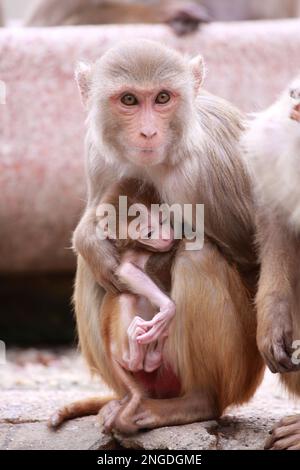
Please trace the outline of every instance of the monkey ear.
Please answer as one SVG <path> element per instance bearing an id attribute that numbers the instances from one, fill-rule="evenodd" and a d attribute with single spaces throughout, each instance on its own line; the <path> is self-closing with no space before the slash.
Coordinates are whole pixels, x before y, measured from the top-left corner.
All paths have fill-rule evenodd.
<path id="1" fill-rule="evenodd" d="M 75 72 L 75 78 L 80 92 L 83 105 L 86 107 L 90 92 L 91 80 L 91 74 L 92 68 L 91 64 L 86 63 L 82 62 L 79 62 L 76 67 Z"/>
<path id="2" fill-rule="evenodd" d="M 206 75 L 206 69 L 204 61 L 201 55 L 199 55 L 195 57 L 190 61 L 190 66 L 194 80 L 195 93 L 196 92 L 197 93 L 202 85 Z"/>

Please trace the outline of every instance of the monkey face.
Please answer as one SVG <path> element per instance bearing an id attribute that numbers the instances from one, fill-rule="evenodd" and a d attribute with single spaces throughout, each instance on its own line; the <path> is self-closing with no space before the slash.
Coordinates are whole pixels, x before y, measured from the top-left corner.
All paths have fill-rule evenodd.
<path id="1" fill-rule="evenodd" d="M 204 72 L 204 65 L 200 55 L 191 61 L 177 52 L 152 41 L 142 40 L 119 45 L 109 50 L 92 66 L 81 65 L 77 70 L 76 75 L 82 97 L 89 110 L 89 117 L 88 121 L 92 128 L 92 136 L 100 154 L 105 156 L 107 161 L 132 163 L 137 166 L 147 167 L 162 164 L 174 164 L 177 149 L 183 139 L 187 136 L 195 107 L 195 98 L 202 83 Z"/>
<path id="2" fill-rule="evenodd" d="M 110 98 L 109 104 L 111 113 L 118 124 L 115 136 L 115 141 L 119 149 L 128 160 L 137 165 L 150 166 L 162 163 L 170 150 L 171 145 L 177 139 L 174 130 L 176 128 L 177 114 L 180 98 L 179 94 L 175 91 L 167 88 L 158 87 L 136 88 L 131 87 L 122 89 L 116 94 Z"/>

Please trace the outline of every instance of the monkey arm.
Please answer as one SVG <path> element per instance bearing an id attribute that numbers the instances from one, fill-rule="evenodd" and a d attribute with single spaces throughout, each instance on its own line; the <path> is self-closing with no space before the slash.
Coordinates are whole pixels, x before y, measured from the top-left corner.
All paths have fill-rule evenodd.
<path id="1" fill-rule="evenodd" d="M 138 342 L 142 344 L 147 344 L 156 341 L 163 336 L 167 334 L 167 330 L 171 320 L 174 317 L 176 308 L 174 302 L 163 292 L 159 288 L 150 278 L 146 273 L 129 261 L 126 261 L 120 265 L 116 272 L 118 275 L 121 282 L 127 285 L 131 292 L 135 293 L 148 299 L 151 304 L 159 308 L 159 312 L 150 321 L 146 321 L 139 317 L 135 318 L 132 323 L 137 328 L 144 330 L 144 333 L 140 333 L 137 337 Z"/>
<path id="2" fill-rule="evenodd" d="M 117 250 L 109 240 L 102 240 L 97 235 L 97 224 L 98 220 L 96 216 L 96 207 L 91 207 L 86 210 L 74 233 L 73 240 L 73 244 L 75 251 L 81 255 L 90 267 L 96 281 L 108 292 L 117 292 L 123 289 L 114 273 L 115 273 L 120 262 Z"/>
<path id="3" fill-rule="evenodd" d="M 293 334 L 292 314 L 294 293 L 295 276 L 298 271 L 296 264 L 298 263 L 297 245 L 293 239 L 293 235 L 287 232 L 276 217 L 262 211 L 258 217 L 258 238 L 260 243 L 261 269 L 258 292 L 256 300 L 257 308 L 257 341 L 259 349 L 265 361 L 272 372 L 286 372 L 298 369 L 291 361 Z"/>

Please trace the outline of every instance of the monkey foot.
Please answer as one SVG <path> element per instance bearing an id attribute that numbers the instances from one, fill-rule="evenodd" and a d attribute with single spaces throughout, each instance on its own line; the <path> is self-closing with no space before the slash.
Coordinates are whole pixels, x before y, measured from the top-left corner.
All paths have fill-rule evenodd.
<path id="1" fill-rule="evenodd" d="M 103 425 L 105 434 L 106 433 L 110 433 L 114 427 L 114 425 L 116 418 L 122 407 L 122 402 L 118 400 L 112 400 L 103 407 L 100 411 L 98 415 L 101 424 Z"/>
<path id="2" fill-rule="evenodd" d="M 265 449 L 274 450 L 300 450 L 300 415 L 295 415 L 293 416 L 285 417 L 274 427 L 270 433 L 270 436 L 267 440 L 265 444 Z"/>

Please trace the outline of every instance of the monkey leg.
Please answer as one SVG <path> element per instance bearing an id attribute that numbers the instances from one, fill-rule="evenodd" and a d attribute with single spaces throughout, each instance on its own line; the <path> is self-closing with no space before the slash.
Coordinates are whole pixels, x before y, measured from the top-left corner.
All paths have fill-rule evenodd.
<path id="1" fill-rule="evenodd" d="M 264 365 L 256 345 L 256 317 L 252 301 L 236 269 L 228 264 L 216 248 L 207 242 L 203 250 L 195 252 L 179 250 L 173 269 L 173 284 L 171 296 L 176 305 L 176 315 L 171 326 L 164 350 L 163 359 L 177 376 L 181 386 L 181 390 L 177 397 L 169 399 L 142 399 L 137 412 L 133 417 L 138 428 L 151 428 L 176 424 L 182 424 L 219 417 L 227 406 L 242 403 L 250 399 L 263 377 Z"/>
<path id="2" fill-rule="evenodd" d="M 293 450 L 300 450 L 300 413 L 299 415 L 284 417 L 271 431 L 270 436 L 267 440 L 265 446 L 266 449 Z M 292 346 L 291 350 L 294 350 L 291 359 L 297 361 L 294 363 L 299 364 L 300 354 L 300 317 L 299 313 L 300 297 L 300 282 L 299 279 L 295 291 L 295 295 L 293 309 L 293 338 L 295 342 Z M 291 372 L 287 373 L 283 373 L 280 377 L 282 382 L 289 392 L 294 396 L 300 396 L 300 372 Z"/>
<path id="3" fill-rule="evenodd" d="M 100 409 L 110 403 L 114 401 L 114 397 L 106 396 L 108 397 L 92 397 L 87 399 L 74 402 L 61 408 L 51 415 L 48 421 L 48 426 L 51 428 L 58 428 L 64 422 L 68 420 L 84 416 L 93 415 L 97 415 Z"/>

